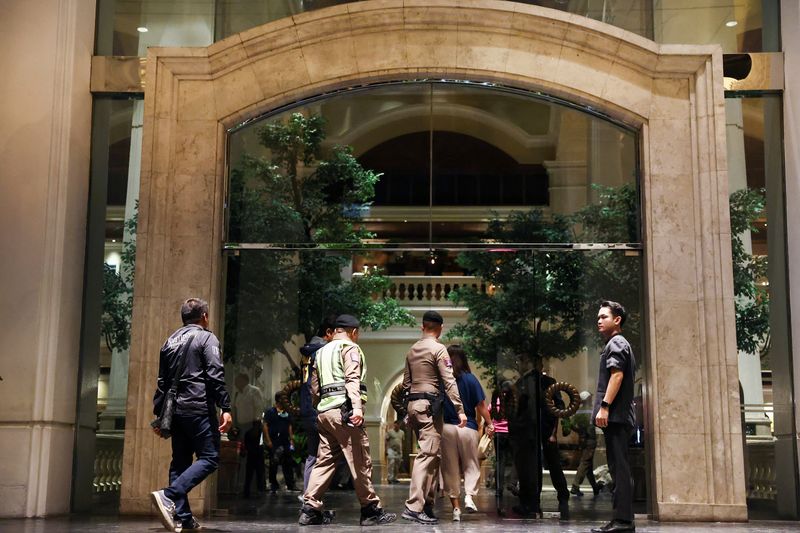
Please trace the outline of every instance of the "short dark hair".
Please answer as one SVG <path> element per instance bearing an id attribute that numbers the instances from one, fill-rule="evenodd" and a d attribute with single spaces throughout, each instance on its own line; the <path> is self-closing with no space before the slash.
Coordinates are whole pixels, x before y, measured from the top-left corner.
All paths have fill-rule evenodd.
<path id="1" fill-rule="evenodd" d="M 604 307 L 609 309 L 614 317 L 620 317 L 620 327 L 622 327 L 626 321 L 627 313 L 624 307 L 620 303 L 613 301 L 605 300 L 600 303 L 600 307 L 603 308 Z"/>
<path id="2" fill-rule="evenodd" d="M 195 324 L 199 322 L 204 314 L 208 314 L 209 310 L 208 303 L 202 299 L 196 298 L 189 298 L 181 305 L 181 317 L 184 325 L 191 324 Z"/>
<path id="3" fill-rule="evenodd" d="M 469 365 L 466 353 L 462 346 L 458 344 L 454 344 L 447 347 L 447 351 L 451 359 L 453 367 L 453 372 L 455 377 L 459 377 L 465 373 L 471 373 L 471 369 Z"/>
<path id="4" fill-rule="evenodd" d="M 323 337 L 328 333 L 328 330 L 335 330 L 335 325 L 336 319 L 338 315 L 332 314 L 326 316 L 321 323 L 316 336 Z"/>
<path id="5" fill-rule="evenodd" d="M 276 392 L 274 395 L 274 399 L 276 403 L 284 403 L 286 400 L 286 396 L 285 392 L 281 390 L 281 391 Z"/>

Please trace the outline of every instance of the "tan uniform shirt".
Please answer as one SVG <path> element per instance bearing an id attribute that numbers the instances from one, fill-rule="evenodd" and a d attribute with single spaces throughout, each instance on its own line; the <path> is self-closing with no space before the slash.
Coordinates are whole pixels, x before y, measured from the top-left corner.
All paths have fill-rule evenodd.
<path id="1" fill-rule="evenodd" d="M 363 410 L 361 394 L 361 359 L 359 349 L 355 346 L 348 346 L 343 349 L 341 353 L 343 366 L 345 377 L 345 388 L 353 409 Z M 316 359 L 312 369 L 311 384 L 311 394 L 314 405 L 318 405 L 320 398 L 320 391 L 319 374 L 316 367 Z"/>
<path id="2" fill-rule="evenodd" d="M 406 365 L 403 382 L 403 387 L 413 393 L 439 393 L 440 378 L 443 383 L 445 391 L 453 404 L 458 414 L 463 414 L 464 412 L 456 382 L 452 370 L 452 364 L 445 346 L 432 337 L 425 337 L 415 343 L 407 354 Z"/>

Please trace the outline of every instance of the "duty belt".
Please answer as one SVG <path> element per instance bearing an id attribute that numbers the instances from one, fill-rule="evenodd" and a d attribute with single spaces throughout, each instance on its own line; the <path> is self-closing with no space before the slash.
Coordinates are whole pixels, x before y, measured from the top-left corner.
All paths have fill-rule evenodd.
<path id="1" fill-rule="evenodd" d="M 335 384 L 328 385 L 321 387 L 321 399 L 329 397 L 336 396 L 346 395 L 346 389 L 345 384 L 340 382 Z M 360 391 L 363 395 L 367 393 L 367 387 L 364 383 L 360 383 Z"/>
<path id="2" fill-rule="evenodd" d="M 425 400 L 432 401 L 436 400 L 440 397 L 440 393 L 420 392 L 416 393 L 409 393 L 407 396 L 407 401 L 421 400 Z"/>

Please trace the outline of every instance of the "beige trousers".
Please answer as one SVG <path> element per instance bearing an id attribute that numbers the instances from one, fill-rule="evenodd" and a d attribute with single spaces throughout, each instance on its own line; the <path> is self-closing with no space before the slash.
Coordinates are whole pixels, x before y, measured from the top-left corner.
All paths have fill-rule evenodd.
<path id="1" fill-rule="evenodd" d="M 466 427 L 460 428 L 454 424 L 444 424 L 442 436 L 442 453 L 441 464 L 444 490 L 449 498 L 460 498 L 460 482 L 463 474 L 466 495 L 474 496 L 478 493 L 480 476 L 480 464 L 478 456 L 478 446 L 479 440 L 478 431 Z"/>
<path id="2" fill-rule="evenodd" d="M 435 501 L 435 492 L 439 477 L 441 435 L 443 420 L 441 415 L 434 419 L 429 413 L 430 402 L 426 400 L 415 400 L 408 403 L 409 425 L 417 437 L 419 445 L 419 452 L 415 460 L 409 490 L 409 497 L 405 504 L 407 508 L 415 512 L 421 512 L 426 504 L 432 505 Z"/>
<path id="3" fill-rule="evenodd" d="M 374 490 L 371 480 L 372 470 L 368 438 L 365 427 L 351 427 L 342 423 L 341 411 L 338 408 L 319 413 L 317 423 L 320 438 L 316 462 L 310 476 L 309 482 L 304 495 L 304 503 L 319 511 L 323 506 L 322 498 L 331 482 L 340 458 L 344 456 L 351 473 L 356 494 L 362 507 L 375 503 L 379 505 L 380 501 Z"/>

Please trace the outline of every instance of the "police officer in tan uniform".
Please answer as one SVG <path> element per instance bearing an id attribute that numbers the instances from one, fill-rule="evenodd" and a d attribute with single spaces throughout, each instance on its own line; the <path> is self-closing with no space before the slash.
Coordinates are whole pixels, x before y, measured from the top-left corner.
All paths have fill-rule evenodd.
<path id="1" fill-rule="evenodd" d="M 367 399 L 365 382 L 366 364 L 363 352 L 357 343 L 359 335 L 359 321 L 351 315 L 339 315 L 334 324 L 334 334 L 331 341 L 318 350 L 311 371 L 311 394 L 315 401 L 319 398 L 317 424 L 320 440 L 316 460 L 304 496 L 304 503 L 299 520 L 300 525 L 326 524 L 332 520 L 332 513 L 322 511 L 322 498 L 330 484 L 338 462 L 344 456 L 353 479 L 357 496 L 361 504 L 361 517 L 360 522 L 362 526 L 387 524 L 396 520 L 396 514 L 386 512 L 380 506 L 380 500 L 373 488 L 371 480 L 372 472 L 368 437 L 364 427 L 363 406 Z"/>
<path id="2" fill-rule="evenodd" d="M 441 436 L 443 427 L 443 394 L 447 394 L 459 415 L 459 427 L 465 427 L 467 420 L 453 373 L 450 358 L 444 345 L 437 341 L 442 332 L 443 318 L 436 311 L 428 311 L 423 315 L 422 338 L 414 344 L 407 355 L 403 386 L 407 393 L 409 426 L 417 436 L 420 450 L 414 462 L 408 500 L 401 518 L 424 524 L 438 524 L 433 512 L 435 489 L 439 474 Z"/>

